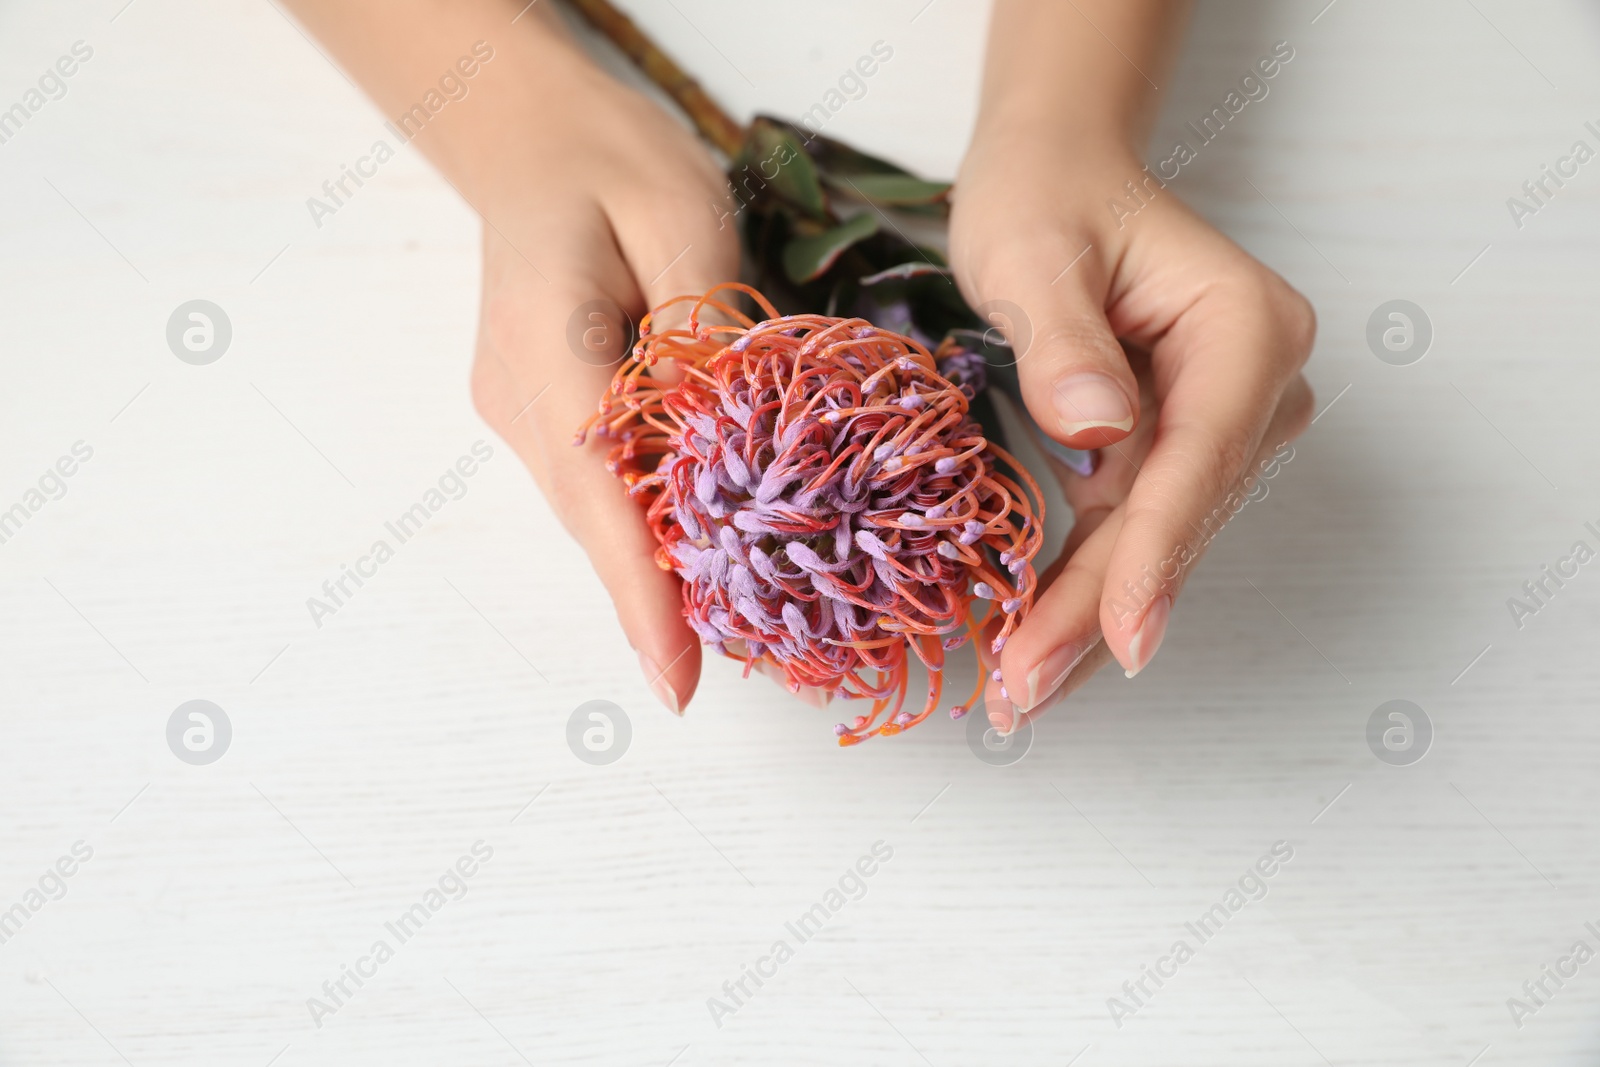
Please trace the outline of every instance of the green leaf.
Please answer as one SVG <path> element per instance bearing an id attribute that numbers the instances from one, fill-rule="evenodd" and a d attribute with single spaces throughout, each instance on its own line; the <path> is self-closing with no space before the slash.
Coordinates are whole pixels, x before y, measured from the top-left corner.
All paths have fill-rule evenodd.
<path id="1" fill-rule="evenodd" d="M 769 119 L 758 117 L 751 123 L 742 157 L 746 162 L 729 177 L 736 186 L 748 191 L 768 190 L 809 217 L 821 220 L 829 218 L 825 195 L 815 166 L 800 139 L 789 129 Z"/>
<path id="2" fill-rule="evenodd" d="M 853 176 L 867 174 L 876 174 L 915 177 L 911 173 L 891 162 L 858 150 L 843 142 L 817 134 L 807 134 L 790 124 L 791 129 L 804 141 L 807 150 L 822 170 L 835 174 L 847 174 Z"/>
<path id="3" fill-rule="evenodd" d="M 856 216 L 841 225 L 817 234 L 790 238 L 783 251 L 783 266 L 790 280 L 796 284 L 803 284 L 817 278 L 827 271 L 848 247 L 877 233 L 878 221 L 874 214 L 868 212 Z"/>
<path id="4" fill-rule="evenodd" d="M 836 188 L 851 192 L 872 203 L 885 206 L 920 205 L 942 202 L 947 196 L 951 187 L 949 183 L 928 181 L 907 175 L 881 174 L 863 174 L 853 175 L 837 174 L 824 170 L 823 179 Z"/>

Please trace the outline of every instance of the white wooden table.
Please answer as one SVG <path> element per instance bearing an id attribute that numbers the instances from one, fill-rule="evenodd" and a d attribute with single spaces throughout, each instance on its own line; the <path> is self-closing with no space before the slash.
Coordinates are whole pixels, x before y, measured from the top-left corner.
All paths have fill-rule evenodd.
<path id="1" fill-rule="evenodd" d="M 1600 925 L 1600 851 L 1596 851 L 1600 566 L 1585 566 L 1518 629 L 1506 602 L 1600 523 L 1594 468 L 1600 163 L 1589 163 L 1518 229 L 1505 203 L 1600 121 L 1600 18 L 1576 4 L 1251 3 L 1201 9 L 1151 159 L 1280 39 L 1296 57 L 1173 187 L 1314 299 L 1322 321 L 1311 376 L 1326 409 L 1263 499 L 1221 537 L 1187 591 L 1159 660 L 1133 683 L 1108 671 L 1042 723 L 1028 757 L 1004 770 L 975 760 L 961 725 L 941 718 L 900 739 L 836 750 L 828 716 L 715 662 L 681 722 L 652 702 L 597 582 L 513 458 L 473 415 L 465 389 L 478 283 L 472 215 L 409 149 L 318 230 L 304 202 L 381 131 L 381 116 L 266 2 L 97 1 L 0 6 L 0 108 L 15 102 L 80 39 L 94 52 L 0 149 L 5 386 L 0 391 L 0 512 L 82 442 L 93 454 L 0 547 L 0 932 L 0 1064 L 736 1064 L 1592 1064 L 1600 1050 L 1600 963 L 1589 962 L 1517 1024 L 1507 1003 Z M 816 13 L 681 0 L 631 8 L 732 109 L 802 113 L 877 39 L 895 56 L 829 130 L 934 175 L 951 175 L 972 122 L 984 10 L 952 0 L 809 4 Z M 304 605 L 481 439 L 494 456 L 320 629 Z M 1367 746 L 1368 716 L 1392 698 L 1423 707 L 1436 735 L 1421 763 L 1387 766 Z M 1435 338 L 1420 363 L 1389 366 L 1367 348 L 1367 317 L 1393 298 L 1424 308 Z M 626 709 L 632 745 L 616 764 L 586 766 L 566 746 L 567 717 L 594 698 Z M 230 349 L 206 367 L 174 359 L 164 334 L 174 308 L 213 300 L 232 322 Z M 193 767 L 168 749 L 168 717 L 195 698 L 224 708 L 233 738 L 218 762 Z M 1278 841 L 1294 855 L 1205 944 L 1188 929 Z M 788 930 L 876 844 L 891 855 L 804 944 Z M 725 1019 L 707 1007 L 783 939 L 794 952 Z M 1125 991 L 1184 939 L 1194 955 L 1136 1001 Z M 387 928 L 419 902 L 426 919 L 403 941 Z M 346 965 L 370 975 L 331 1000 Z"/>

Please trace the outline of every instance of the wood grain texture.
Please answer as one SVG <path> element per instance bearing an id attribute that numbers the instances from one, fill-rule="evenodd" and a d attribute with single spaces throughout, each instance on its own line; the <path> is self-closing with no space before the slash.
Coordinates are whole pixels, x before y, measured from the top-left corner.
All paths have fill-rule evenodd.
<path id="1" fill-rule="evenodd" d="M 1160 658 L 1133 683 L 1107 672 L 1043 722 L 1028 757 L 1007 770 L 981 765 L 948 719 L 846 752 L 832 747 L 832 719 L 716 661 L 682 722 L 653 704 L 596 580 L 513 458 L 472 415 L 465 382 L 476 316 L 477 224 L 409 149 L 319 229 L 304 201 L 382 133 L 382 119 L 270 4 L 99 0 L 0 8 L 0 106 L 81 38 L 95 55 L 0 153 L 6 387 L 0 390 L 0 510 L 81 439 L 94 455 L 0 552 L 0 913 L 81 840 L 94 854 L 0 949 L 0 1064 L 827 1064 L 1336 1065 L 1592 1064 L 1600 1050 L 1600 963 L 1589 963 L 1518 1029 L 1505 1003 L 1600 921 L 1600 849 L 1596 849 L 1600 576 L 1588 566 L 1519 630 L 1504 602 L 1600 520 L 1594 473 L 1600 163 L 1591 163 L 1518 230 L 1504 202 L 1600 120 L 1596 15 L 1572 3 L 1254 3 L 1201 5 L 1150 158 L 1282 39 L 1296 57 L 1171 188 L 1313 298 L 1322 326 L 1310 372 L 1325 411 L 1262 499 L 1221 536 L 1187 590 Z M 895 55 L 827 131 L 948 178 L 972 123 L 985 10 L 948 0 L 787 7 L 679 0 L 629 13 L 733 112 L 804 113 L 876 39 Z M 480 439 L 495 454 L 437 516 L 319 629 L 304 604 Z M 306 1007 L 480 840 L 493 856 L 319 1028 Z M 1409 768 L 1380 764 L 1364 741 L 1368 716 L 1394 697 L 1422 705 L 1438 732 L 1429 756 Z M 231 316 L 233 348 L 206 368 L 178 363 L 162 337 L 173 307 L 203 296 Z M 1426 308 L 1436 339 L 1421 363 L 1388 367 L 1366 349 L 1367 316 L 1394 297 Z M 219 763 L 193 768 L 166 748 L 172 709 L 198 697 L 226 708 L 235 736 Z M 591 698 L 624 707 L 634 734 L 621 762 L 590 768 L 566 748 L 567 717 Z M 1279 840 L 1294 854 L 1206 944 L 1185 931 Z M 786 930 L 880 841 L 894 853 L 803 945 Z M 783 937 L 795 954 L 719 1028 L 706 1003 Z M 1106 1004 L 1183 937 L 1195 954 L 1119 1028 Z"/>

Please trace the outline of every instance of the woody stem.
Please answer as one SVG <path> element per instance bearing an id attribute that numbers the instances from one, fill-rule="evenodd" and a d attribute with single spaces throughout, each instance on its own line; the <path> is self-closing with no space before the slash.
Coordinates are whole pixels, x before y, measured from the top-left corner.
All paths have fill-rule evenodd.
<path id="1" fill-rule="evenodd" d="M 637 68 L 676 103 L 692 121 L 701 136 L 731 159 L 739 153 L 745 138 L 745 129 L 730 116 L 689 76 L 642 32 L 631 19 L 606 0 L 568 0 L 569 4 L 597 31 L 618 47 Z"/>

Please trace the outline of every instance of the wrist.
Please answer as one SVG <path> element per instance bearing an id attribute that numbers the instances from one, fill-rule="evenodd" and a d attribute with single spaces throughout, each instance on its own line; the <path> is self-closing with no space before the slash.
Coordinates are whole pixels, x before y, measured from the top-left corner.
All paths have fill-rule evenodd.
<path id="1" fill-rule="evenodd" d="M 1148 137 L 1139 116 L 1128 110 L 1121 112 L 1100 102 L 1093 107 L 1086 107 L 1076 101 L 1042 98 L 1024 93 L 995 94 L 981 104 L 973 145 L 1017 147 L 1032 144 L 1073 154 L 1114 155 L 1129 158 L 1138 158 Z"/>
<path id="2" fill-rule="evenodd" d="M 574 102 L 595 100 L 615 85 L 562 35 L 540 26 L 509 40 L 496 41 L 492 60 L 482 64 L 465 97 L 449 101 L 419 132 L 395 122 L 395 128 L 414 144 L 478 212 L 500 217 L 494 205 L 526 198 L 534 178 L 560 154 L 561 128 L 576 117 Z"/>
<path id="3" fill-rule="evenodd" d="M 1098 203 L 1141 172 L 1144 163 L 1127 130 L 1095 122 L 1075 122 L 1065 117 L 1018 113 L 980 125 L 967 152 L 958 185 L 991 184 L 997 182 L 1019 191 L 1034 186 L 1052 202 L 1087 198 Z"/>
<path id="4" fill-rule="evenodd" d="M 995 0 L 991 18 L 978 128 L 1009 142 L 1034 135 L 1079 144 L 1083 150 L 1135 158 L 1142 155 L 1157 113 L 1160 93 L 1151 77 L 1162 80 L 1175 58 L 1187 4 L 1170 0 L 1080 0 L 1064 4 L 1051 0 Z"/>

